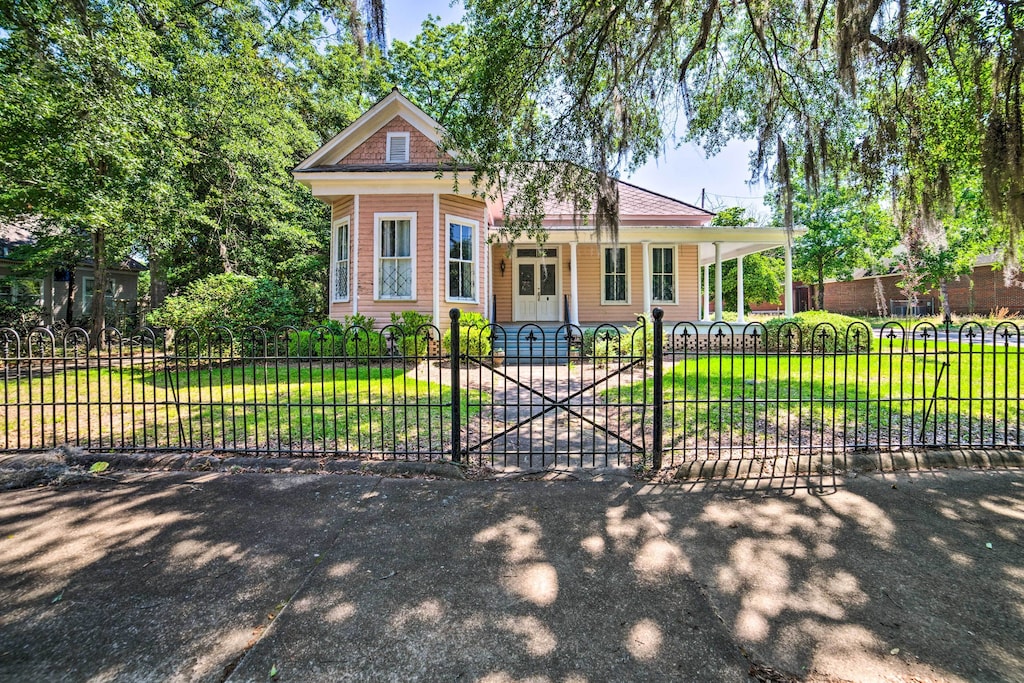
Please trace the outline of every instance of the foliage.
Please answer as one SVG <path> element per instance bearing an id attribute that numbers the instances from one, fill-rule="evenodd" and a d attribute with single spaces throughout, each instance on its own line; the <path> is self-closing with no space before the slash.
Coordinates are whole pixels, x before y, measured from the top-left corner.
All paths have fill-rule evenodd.
<path id="1" fill-rule="evenodd" d="M 192 284 L 181 295 L 169 297 L 162 307 L 150 313 L 149 324 L 176 329 L 193 328 L 203 337 L 211 333 L 215 327 L 224 326 L 237 335 L 248 327 L 259 327 L 271 332 L 284 327 L 298 324 L 302 313 L 297 308 L 294 296 L 287 290 L 268 279 L 231 274 L 222 274 L 207 277 Z"/>
<path id="2" fill-rule="evenodd" d="M 648 315 L 641 315 L 636 325 L 624 327 L 618 330 L 608 326 L 603 326 L 596 329 L 595 335 L 594 358 L 600 360 L 614 357 L 631 358 L 641 357 L 649 359 L 653 357 L 654 349 L 654 334 L 653 321 Z"/>
<path id="3" fill-rule="evenodd" d="M 17 303 L 0 300 L 0 328 L 10 327 L 22 334 L 26 333 L 40 322 L 40 311 L 39 306 L 27 303 Z"/>
<path id="4" fill-rule="evenodd" d="M 871 347 L 872 333 L 869 327 L 859 320 L 843 315 L 818 311 L 808 311 L 797 314 L 790 318 L 773 318 L 765 322 L 766 336 L 765 344 L 769 350 L 816 351 L 843 351 L 866 350 Z"/>
<path id="5" fill-rule="evenodd" d="M 830 187 L 821 189 L 816 197 L 800 186 L 794 204 L 794 218 L 797 223 L 808 227 L 808 232 L 794 239 L 793 253 L 794 279 L 815 284 L 816 309 L 824 309 L 824 281 L 829 278 L 844 280 L 851 278 L 856 268 L 868 266 L 880 260 L 892 246 L 894 238 L 889 217 L 876 202 L 866 200 L 847 188 Z"/>
<path id="6" fill-rule="evenodd" d="M 416 311 L 408 310 L 399 313 L 391 313 L 391 320 L 392 332 L 398 345 L 397 349 L 405 358 L 416 358 L 424 356 L 427 351 L 428 341 L 427 336 L 430 330 L 432 320 L 430 316 Z"/>
<path id="7" fill-rule="evenodd" d="M 518 161 L 563 159 L 596 172 L 597 185 L 552 173 L 541 163 L 529 174 L 582 200 L 614 229 L 617 193 L 605 179 L 638 167 L 674 139 L 678 120 L 686 122 L 681 132 L 713 155 L 733 138 L 757 140 L 751 159 L 752 178 L 766 177 L 775 186 L 783 226 L 793 225 L 794 186 L 798 178 L 812 197 L 825 185 L 851 187 L 864 197 L 888 202 L 901 235 L 912 226 L 938 235 L 963 187 L 979 188 L 971 202 L 988 216 L 1011 265 L 1015 262 L 1024 218 L 1024 16 L 1019 5 L 1005 0 L 909 0 L 895 4 L 869 0 L 795 2 L 780 0 L 693 3 L 626 1 L 603 3 L 568 0 L 557 5 L 491 0 L 467 0 L 472 40 L 488 47 L 473 72 L 473 130 L 480 145 L 462 144 L 476 153 L 484 175 L 496 177 Z"/>
<path id="8" fill-rule="evenodd" d="M 465 311 L 460 314 L 459 325 L 459 338 L 460 350 L 462 354 L 480 357 L 490 354 L 491 350 L 491 331 L 489 322 L 482 314 L 470 311 Z M 451 329 L 447 329 L 443 335 L 442 346 L 446 353 L 451 353 Z"/>

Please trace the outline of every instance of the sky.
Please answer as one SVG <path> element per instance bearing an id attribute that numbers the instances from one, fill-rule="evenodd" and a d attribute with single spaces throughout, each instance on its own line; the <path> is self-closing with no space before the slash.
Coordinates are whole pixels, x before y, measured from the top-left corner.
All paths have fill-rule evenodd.
<path id="1" fill-rule="evenodd" d="M 702 189 L 705 193 L 705 207 L 711 210 L 732 206 L 741 206 L 765 222 L 771 214 L 763 202 L 764 186 L 760 183 L 750 187 L 746 182 L 749 178 L 749 154 L 755 148 L 752 142 L 736 141 L 729 144 L 715 157 L 707 159 L 701 149 L 689 142 L 677 147 L 670 143 L 660 159 L 649 162 L 632 174 L 623 179 L 650 190 L 700 206 Z M 453 7 L 447 0 L 386 0 L 389 40 L 411 41 L 418 33 L 422 22 L 430 14 L 441 17 L 442 24 L 460 20 L 463 13 L 461 4 L 456 0 Z"/>

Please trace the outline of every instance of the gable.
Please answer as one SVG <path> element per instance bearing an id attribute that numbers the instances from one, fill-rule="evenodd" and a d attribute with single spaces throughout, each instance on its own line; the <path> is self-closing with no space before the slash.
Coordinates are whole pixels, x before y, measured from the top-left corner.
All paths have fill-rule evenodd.
<path id="1" fill-rule="evenodd" d="M 436 143 L 428 138 L 401 115 L 396 115 L 364 141 L 349 152 L 337 159 L 327 158 L 324 162 L 337 165 L 375 165 L 388 163 L 387 155 L 388 147 L 387 141 L 388 133 L 408 133 L 409 154 L 407 163 L 436 164 L 440 157 L 446 160 L 452 160 L 450 155 L 441 153 Z"/>

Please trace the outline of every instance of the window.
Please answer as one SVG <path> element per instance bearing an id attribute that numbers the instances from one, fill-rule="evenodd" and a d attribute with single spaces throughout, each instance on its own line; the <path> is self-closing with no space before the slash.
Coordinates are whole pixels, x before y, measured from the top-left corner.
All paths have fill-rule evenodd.
<path id="1" fill-rule="evenodd" d="M 603 252 L 602 273 L 602 302 L 607 303 L 628 303 L 628 279 L 627 268 L 628 260 L 626 247 L 606 247 Z"/>
<path id="2" fill-rule="evenodd" d="M 387 133 L 387 146 L 386 155 L 388 163 L 407 163 L 409 160 L 409 132 L 400 132 L 398 133 Z"/>
<path id="3" fill-rule="evenodd" d="M 655 247 L 651 249 L 652 263 L 652 300 L 661 303 L 675 303 L 675 249 L 671 247 Z"/>
<path id="4" fill-rule="evenodd" d="M 335 231 L 335 242 L 333 276 L 334 274 L 333 300 L 337 302 L 349 301 L 349 267 L 350 257 L 349 224 L 348 217 L 338 222 Z"/>
<path id="5" fill-rule="evenodd" d="M 378 226 L 376 245 L 377 256 L 376 261 L 376 299 L 405 299 L 410 300 L 414 298 L 414 217 L 377 215 L 376 220 Z"/>
<path id="6" fill-rule="evenodd" d="M 447 217 L 448 233 L 448 299 L 453 300 L 475 301 L 475 263 L 474 234 L 478 227 L 477 223 L 459 218 Z"/>
<path id="7" fill-rule="evenodd" d="M 91 309 L 94 292 L 94 277 L 84 277 L 82 280 L 82 290 L 81 302 L 82 312 L 87 314 Z M 108 308 L 113 306 L 116 286 L 114 279 L 108 276 L 105 295 L 105 304 Z"/>

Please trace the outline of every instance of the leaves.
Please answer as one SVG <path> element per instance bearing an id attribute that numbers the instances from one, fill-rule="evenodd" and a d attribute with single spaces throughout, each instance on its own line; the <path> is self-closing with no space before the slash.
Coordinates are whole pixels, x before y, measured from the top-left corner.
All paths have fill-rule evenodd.
<path id="1" fill-rule="evenodd" d="M 103 461 L 97 461 L 92 464 L 89 469 L 89 472 L 93 474 L 99 474 L 107 471 L 110 466 L 109 462 Z"/>

